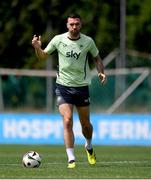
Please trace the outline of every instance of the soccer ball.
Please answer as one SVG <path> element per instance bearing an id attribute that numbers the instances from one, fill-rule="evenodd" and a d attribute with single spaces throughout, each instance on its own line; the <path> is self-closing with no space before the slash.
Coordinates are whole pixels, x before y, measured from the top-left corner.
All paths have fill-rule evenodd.
<path id="1" fill-rule="evenodd" d="M 39 154 L 35 151 L 30 151 L 25 154 L 24 155 L 22 159 L 22 164 L 23 162 L 24 167 L 31 168 L 38 168 L 40 166 L 41 162 L 41 158 Z"/>

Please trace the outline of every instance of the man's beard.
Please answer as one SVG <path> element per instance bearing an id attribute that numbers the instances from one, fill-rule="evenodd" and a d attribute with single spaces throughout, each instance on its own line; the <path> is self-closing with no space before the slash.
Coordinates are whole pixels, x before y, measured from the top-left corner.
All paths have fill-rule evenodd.
<path id="1" fill-rule="evenodd" d="M 77 30 L 69 32 L 73 35 L 71 36 L 78 36 L 80 31 Z"/>

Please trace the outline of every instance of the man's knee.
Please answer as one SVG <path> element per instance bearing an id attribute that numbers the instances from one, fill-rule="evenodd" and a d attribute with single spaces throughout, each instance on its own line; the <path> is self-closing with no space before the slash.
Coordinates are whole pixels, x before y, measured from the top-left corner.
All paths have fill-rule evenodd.
<path id="1" fill-rule="evenodd" d="M 65 119 L 64 117 L 64 127 L 67 129 L 71 129 L 73 125 L 72 120 L 72 118 L 70 118 L 66 117 Z"/>

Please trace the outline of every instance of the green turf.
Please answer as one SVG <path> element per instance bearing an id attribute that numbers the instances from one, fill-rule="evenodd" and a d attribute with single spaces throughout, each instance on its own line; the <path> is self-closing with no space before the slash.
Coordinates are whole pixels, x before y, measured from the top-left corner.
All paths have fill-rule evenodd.
<path id="1" fill-rule="evenodd" d="M 43 145 L 37 146 L 39 145 L 0 145 L 0 179 L 4 178 L 11 179 L 39 179 L 46 179 L 44 178 L 55 179 L 70 179 L 86 179 L 117 178 L 141 178 L 151 178 L 151 147 L 129 147 L 127 146 L 123 147 L 115 146 L 117 147 L 107 146 L 95 146 L 95 149 L 97 157 L 97 163 L 95 166 L 91 166 L 87 163 L 86 154 L 83 146 L 75 146 L 76 161 L 76 165 L 77 165 L 75 169 L 67 169 L 67 158 L 65 152 L 64 146 Z M 38 152 L 42 157 L 42 163 L 40 167 L 34 169 L 24 168 L 21 163 L 23 154 L 30 150 L 34 150 Z"/>

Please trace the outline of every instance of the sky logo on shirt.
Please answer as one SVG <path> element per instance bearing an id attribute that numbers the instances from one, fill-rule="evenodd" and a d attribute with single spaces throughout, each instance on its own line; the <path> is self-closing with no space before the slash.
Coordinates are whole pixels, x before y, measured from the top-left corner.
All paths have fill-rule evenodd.
<path id="1" fill-rule="evenodd" d="M 73 52 L 73 50 L 69 52 L 66 52 L 66 57 L 75 58 L 77 61 L 81 53 L 79 53 Z"/>

